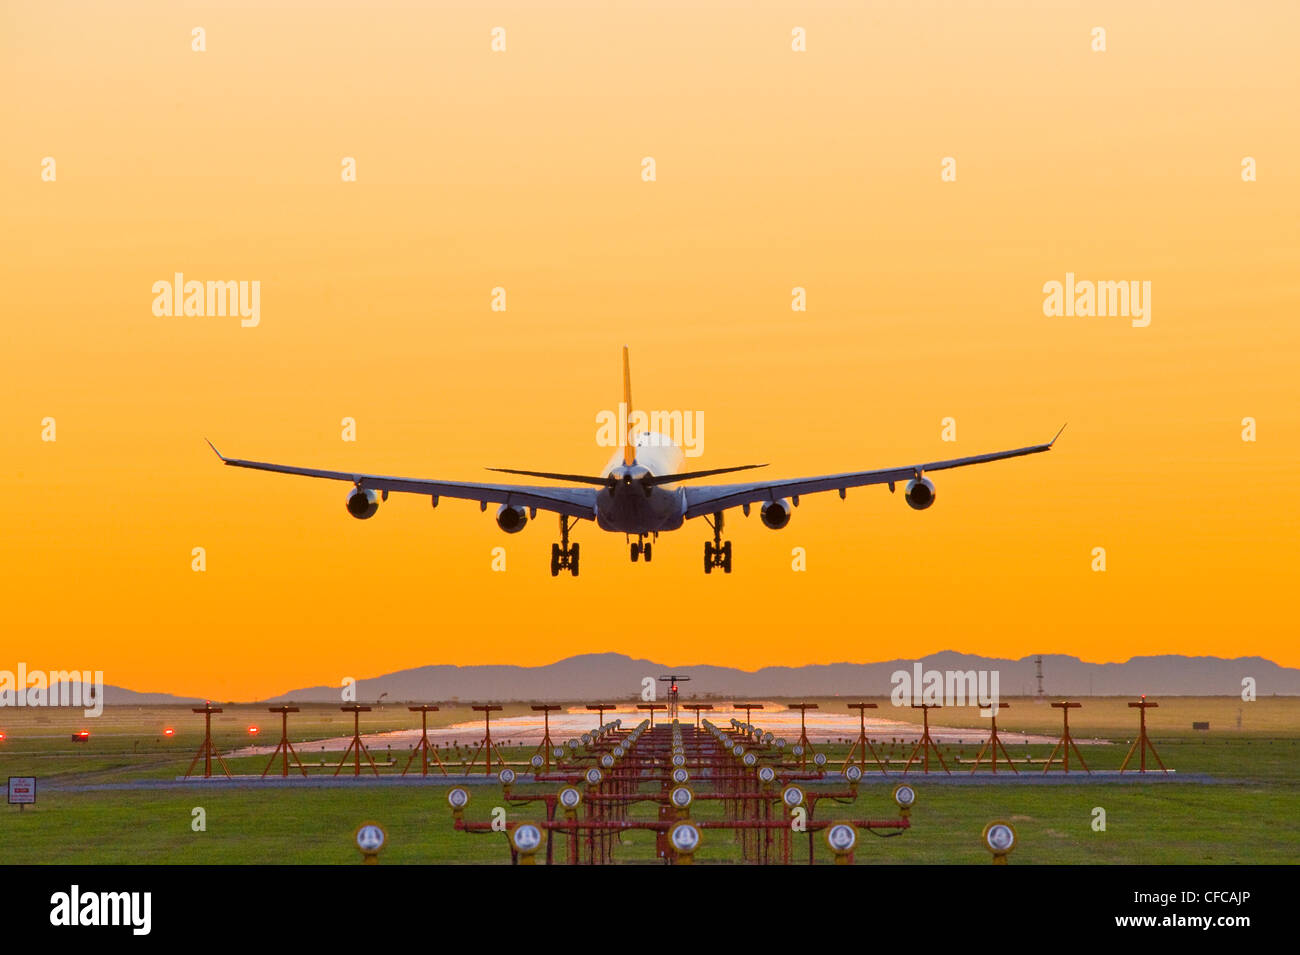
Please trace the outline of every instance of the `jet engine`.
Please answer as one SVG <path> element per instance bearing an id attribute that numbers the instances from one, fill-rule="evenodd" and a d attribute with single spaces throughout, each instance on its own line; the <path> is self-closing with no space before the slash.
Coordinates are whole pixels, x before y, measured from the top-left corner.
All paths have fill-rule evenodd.
<path id="1" fill-rule="evenodd" d="M 791 506 L 788 500 L 783 499 L 763 504 L 760 512 L 761 520 L 766 527 L 775 530 L 784 528 L 789 522 L 791 517 Z"/>
<path id="2" fill-rule="evenodd" d="M 913 479 L 908 482 L 905 489 L 905 499 L 910 507 L 917 510 L 923 510 L 929 508 L 934 502 L 936 494 L 934 483 L 923 477 L 919 479 Z"/>
<path id="3" fill-rule="evenodd" d="M 499 527 L 505 532 L 511 534 L 517 533 L 523 529 L 527 522 L 528 518 L 525 508 L 517 506 L 512 506 L 503 504 L 499 509 L 496 516 L 496 521 Z"/>
<path id="4" fill-rule="evenodd" d="M 355 518 L 362 520 L 368 519 L 375 515 L 378 509 L 380 501 L 380 493 L 374 490 L 355 488 L 349 492 L 346 503 L 348 512 Z"/>

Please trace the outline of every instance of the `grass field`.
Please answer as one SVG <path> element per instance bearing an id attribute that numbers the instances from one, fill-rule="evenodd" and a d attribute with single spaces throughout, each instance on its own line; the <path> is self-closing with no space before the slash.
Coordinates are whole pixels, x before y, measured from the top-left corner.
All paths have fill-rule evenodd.
<path id="1" fill-rule="evenodd" d="M 183 773 L 201 739 L 202 721 L 185 707 L 110 708 L 97 721 L 56 710 L 1 710 L 0 776 L 37 775 L 39 804 L 25 810 L 0 807 L 0 854 L 6 863 L 353 863 L 359 859 L 350 837 L 359 821 L 379 820 L 390 834 L 384 862 L 508 863 L 504 837 L 454 832 L 443 786 L 402 787 L 359 784 L 329 789 L 213 788 L 97 791 L 81 788 L 146 780 L 171 780 Z M 919 794 L 912 830 L 896 838 L 861 837 L 858 863 L 986 863 L 978 838 L 985 823 L 999 817 L 1015 823 L 1021 840 L 1014 863 L 1293 863 L 1300 860 L 1300 700 L 1274 697 L 1246 705 L 1233 698 L 1170 699 L 1149 713 L 1149 729 L 1166 763 L 1181 774 L 1208 774 L 1215 782 L 1116 783 L 1086 781 L 1057 786 L 947 785 L 910 774 Z M 1090 699 L 1070 717 L 1076 736 L 1111 740 L 1111 745 L 1085 745 L 1084 755 L 1092 769 L 1118 769 L 1137 722 L 1126 700 Z M 260 707 L 232 706 L 214 721 L 214 737 L 223 752 L 249 742 L 248 725 L 259 725 L 263 743 L 278 739 L 279 719 Z M 291 721 L 291 736 L 308 763 L 319 759 L 308 741 L 350 733 L 352 719 L 333 707 L 307 705 Z M 864 782 L 855 806 L 821 803 L 816 817 L 895 817 L 888 781 Z M 1015 699 L 998 721 L 1003 732 L 1051 733 L 1059 727 L 1059 710 Z M 475 785 L 467 819 L 488 820 L 493 806 L 505 806 L 512 821 L 539 818 L 540 806 L 507 807 L 498 785 Z M 418 715 L 391 704 L 363 715 L 364 733 L 418 726 Z M 972 728 L 971 743 L 944 747 L 945 757 L 973 759 L 982 722 L 974 712 L 951 709 L 935 722 Z M 654 837 L 632 832 L 614 852 L 619 862 L 653 862 Z M 730 833 L 709 832 L 698 862 L 725 862 L 739 859 Z M 444 725 L 472 718 L 467 705 L 430 715 L 430 725 Z M 230 761 L 235 773 L 261 773 L 265 756 Z M 1051 747 L 1011 744 L 1012 756 L 1042 759 Z M 716 804 L 698 802 L 692 814 L 699 819 L 721 814 Z M 204 809 L 207 831 L 194 832 L 190 825 L 195 807 Z M 87 743 L 71 743 L 69 734 L 84 727 L 93 731 Z M 506 747 L 507 760 L 523 762 L 530 749 Z M 837 744 L 825 748 L 834 767 L 848 748 Z M 1106 831 L 1092 828 L 1096 808 L 1106 811 Z M 643 803 L 632 818 L 653 818 L 654 809 Z M 1209 720 L 1211 732 L 1192 731 L 1192 720 Z M 889 719 L 911 717 L 881 701 Z M 515 796 L 555 788 L 520 785 Z M 508 707 L 502 716 L 528 711 L 522 704 Z M 842 707 L 844 700 L 822 700 L 823 708 Z M 818 838 L 817 861 L 830 861 Z M 905 757 L 908 747 L 898 743 L 891 752 Z"/>

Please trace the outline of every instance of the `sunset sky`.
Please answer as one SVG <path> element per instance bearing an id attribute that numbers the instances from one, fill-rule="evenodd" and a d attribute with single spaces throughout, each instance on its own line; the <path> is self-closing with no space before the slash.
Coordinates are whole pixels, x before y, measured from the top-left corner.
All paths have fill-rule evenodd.
<path id="1" fill-rule="evenodd" d="M 678 666 L 876 661 L 949 649 L 1005 657 L 1061 652 L 1100 662 L 1151 654 L 1258 656 L 1300 667 L 1294 597 L 1300 524 L 1300 71 L 1296 67 L 1297 4 L 1001 3 L 579 3 L 541 11 L 536 4 L 48 2 L 7 3 L 0 12 L 0 273 L 5 299 L 0 355 L 0 576 L 5 594 L 0 669 L 101 669 L 111 685 L 239 700 L 431 663 L 546 663 L 575 653 L 617 651 Z M 346 484 L 221 468 L 202 438 L 234 457 L 450 480 L 489 481 L 486 466 L 597 473 L 611 453 L 596 443 L 596 415 L 619 402 L 622 344 L 630 345 L 636 406 L 702 413 L 704 468 L 767 461 L 771 478 L 901 465 L 1041 442 L 1070 422 L 1052 453 L 936 475 L 936 506 L 916 513 L 882 487 L 808 497 L 782 532 L 731 511 L 734 574 L 702 574 L 703 521 L 658 539 L 652 565 L 630 563 L 624 539 L 581 524 L 582 576 L 550 578 L 556 519 L 545 515 L 510 537 L 473 503 L 395 495 L 364 523 L 345 513 Z M 244 328 L 237 317 L 155 317 L 152 285 L 179 272 L 192 279 L 260 281 L 260 325 Z M 1151 282 L 1152 319 L 1044 316 L 1045 282 L 1080 279 Z M 791 311 L 792 288 L 807 289 L 807 312 Z M 807 572 L 791 570 L 791 548 L 806 548 Z M 356 158 L 357 182 L 341 180 L 343 157 Z M 507 311 L 491 310 L 493 287 L 507 289 Z M 207 571 L 192 571 L 192 548 L 206 548 Z M 343 417 L 357 420 L 357 441 L 341 440 Z M 957 442 L 941 440 L 943 418 L 957 420 Z M 1258 182 L 1242 181 L 1243 158 L 1255 158 Z M 642 158 L 655 158 L 657 181 L 642 181 Z M 956 159 L 956 182 L 941 180 L 943 158 Z M 507 571 L 491 570 L 496 546 L 506 547 Z"/>

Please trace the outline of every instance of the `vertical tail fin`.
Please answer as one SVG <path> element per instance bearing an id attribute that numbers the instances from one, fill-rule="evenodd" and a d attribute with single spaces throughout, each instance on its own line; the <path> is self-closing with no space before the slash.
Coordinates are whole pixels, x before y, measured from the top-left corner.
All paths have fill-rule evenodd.
<path id="1" fill-rule="evenodd" d="M 629 355 L 628 345 L 623 347 L 623 400 L 625 411 L 623 418 L 624 422 L 630 422 L 632 411 L 632 404 Z M 625 467 L 635 464 L 635 449 L 632 442 L 631 427 L 628 423 L 623 444 L 623 458 Z"/>

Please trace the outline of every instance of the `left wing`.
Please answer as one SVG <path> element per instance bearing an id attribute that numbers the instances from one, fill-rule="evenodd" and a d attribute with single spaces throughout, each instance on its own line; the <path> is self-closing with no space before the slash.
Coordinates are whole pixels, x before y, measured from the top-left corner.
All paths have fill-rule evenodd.
<path id="1" fill-rule="evenodd" d="M 593 487 L 544 487 L 464 482 L 452 482 L 316 469 L 228 458 L 221 454 L 209 441 L 209 445 L 225 465 L 265 471 L 351 482 L 358 488 L 390 492 L 405 492 L 431 496 L 436 504 L 438 497 L 478 501 L 484 509 L 489 502 L 541 509 L 576 518 L 593 519 L 597 490 Z"/>
<path id="2" fill-rule="evenodd" d="M 1048 443 L 1016 449 L 902 467 L 784 480 L 685 488 L 687 507 L 685 515 L 687 519 L 722 511 L 729 508 L 831 490 L 845 491 L 849 488 L 880 484 L 894 484 L 920 477 L 929 472 L 983 463 L 1049 451 L 1060 436 L 1060 431 Z"/>

